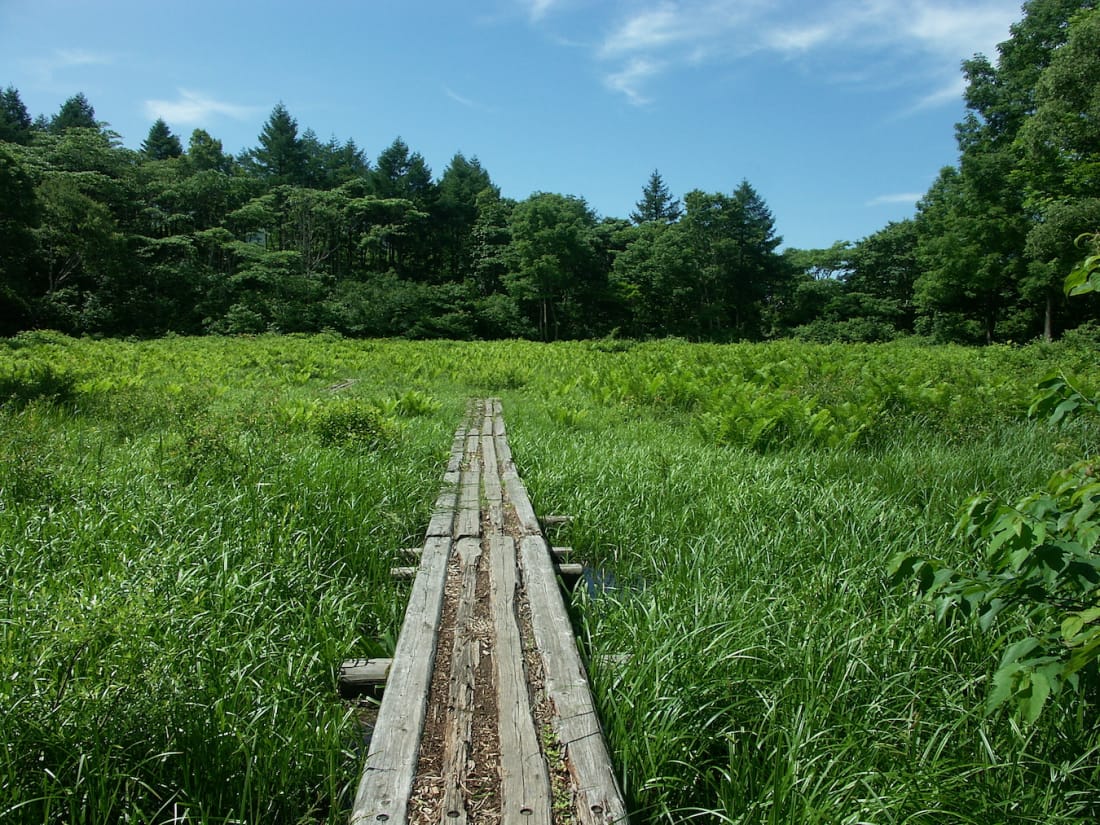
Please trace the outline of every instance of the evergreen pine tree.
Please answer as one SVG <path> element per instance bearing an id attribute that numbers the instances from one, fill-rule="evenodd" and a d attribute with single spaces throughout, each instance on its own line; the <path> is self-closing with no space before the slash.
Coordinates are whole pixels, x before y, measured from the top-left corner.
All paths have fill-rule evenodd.
<path id="1" fill-rule="evenodd" d="M 302 185 L 307 177 L 306 151 L 302 141 L 299 137 L 297 121 L 290 115 L 284 104 L 280 102 L 274 108 L 260 135 L 260 145 L 251 151 L 251 158 L 261 176 L 276 184 Z"/>
<path id="2" fill-rule="evenodd" d="M 32 120 L 17 90 L 12 86 L 8 86 L 0 95 L 0 141 L 4 141 L 24 144 L 29 142 L 32 126 Z"/>
<path id="3" fill-rule="evenodd" d="M 635 223 L 640 224 L 652 221 L 662 221 L 666 223 L 674 223 L 681 217 L 682 212 L 679 200 L 672 197 L 659 172 L 655 169 L 650 177 L 649 181 L 643 190 L 642 199 L 636 203 L 636 210 L 629 215 Z"/>
<path id="4" fill-rule="evenodd" d="M 181 142 L 177 136 L 173 134 L 163 119 L 158 118 L 151 127 L 146 140 L 142 143 L 141 150 L 146 157 L 152 160 L 162 160 L 179 157 L 184 153 Z"/>
<path id="5" fill-rule="evenodd" d="M 96 120 L 94 109 L 83 93 L 78 93 L 65 101 L 58 112 L 50 122 L 50 131 L 60 133 L 71 128 L 86 128 L 99 129 L 99 124 Z"/>

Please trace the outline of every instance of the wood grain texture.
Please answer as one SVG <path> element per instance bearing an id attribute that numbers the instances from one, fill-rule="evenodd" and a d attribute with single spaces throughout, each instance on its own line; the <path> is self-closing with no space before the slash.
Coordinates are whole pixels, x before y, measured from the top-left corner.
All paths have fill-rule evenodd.
<path id="1" fill-rule="evenodd" d="M 381 694 L 388 677 L 392 659 L 386 658 L 349 659 L 342 663 L 338 675 L 338 690 L 341 698 L 352 698 L 365 695 L 375 696 Z"/>
<path id="2" fill-rule="evenodd" d="M 542 535 L 526 536 L 521 542 L 520 561 L 523 580 L 530 608 L 532 628 L 543 667 L 543 676 L 547 696 L 554 707 L 558 739 L 565 749 L 570 772 L 575 786 L 575 813 L 578 822 L 593 825 L 626 822 L 625 805 L 613 773 L 610 760 L 570 621 L 556 579 L 548 545 Z"/>
<path id="3" fill-rule="evenodd" d="M 433 668 L 448 560 L 452 543 L 450 537 L 431 537 L 426 540 L 420 570 L 413 585 L 371 742 L 365 766 L 359 782 L 350 820 L 352 824 L 406 821 L 408 799 L 415 771 L 425 713 L 425 707 Z"/>
<path id="4" fill-rule="evenodd" d="M 548 773 L 535 727 L 525 673 L 523 644 L 516 616 L 517 564 L 514 541 L 510 536 L 489 537 L 490 595 L 496 653 L 495 665 L 501 758 L 501 820 L 504 825 L 550 825 L 552 800 Z"/>
<path id="5" fill-rule="evenodd" d="M 464 789 L 466 785 L 468 757 L 472 747 L 471 734 L 474 712 L 474 692 L 485 687 L 476 684 L 475 675 L 480 656 L 480 643 L 474 634 L 471 622 L 475 611 L 478 564 L 482 551 L 480 539 L 466 538 L 457 542 L 456 552 L 461 568 L 461 589 L 458 597 L 455 618 L 448 692 L 448 726 L 443 755 L 444 781 L 443 820 L 457 825 L 463 825 L 467 820 Z"/>

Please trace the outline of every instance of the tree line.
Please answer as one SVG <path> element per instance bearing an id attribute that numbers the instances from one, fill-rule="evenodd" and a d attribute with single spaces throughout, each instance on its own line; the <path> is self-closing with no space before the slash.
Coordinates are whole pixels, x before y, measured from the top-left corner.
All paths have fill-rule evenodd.
<path id="1" fill-rule="evenodd" d="M 1051 336 L 1099 317 L 1097 301 L 1065 304 L 1059 283 L 1082 253 L 1074 239 L 1100 228 L 1100 17 L 1091 1 L 1031 0 L 993 63 L 981 55 L 965 62 L 967 114 L 957 129 L 960 162 L 942 171 L 911 217 L 853 243 L 842 241 L 825 250 L 784 250 L 769 206 L 747 180 L 728 193 L 696 190 L 675 198 L 655 170 L 629 219 L 598 216 L 581 197 L 541 192 L 519 201 L 504 197 L 477 158 L 456 154 L 439 177 L 400 137 L 371 160 L 353 140 L 322 139 L 299 124 L 282 103 L 274 107 L 253 147 L 231 156 L 209 132 L 196 128 L 185 145 L 163 120 L 156 120 L 138 151 L 125 148 L 82 93 L 74 95 L 52 116 L 32 119 L 14 86 L 0 92 L 0 335 L 43 326 L 75 334 L 137 335 L 322 331 L 358 336 L 561 339 L 616 334 L 633 337 L 670 336 L 722 341 L 796 336 L 809 339 L 874 341 L 915 334 L 941 341 L 985 342 Z"/>

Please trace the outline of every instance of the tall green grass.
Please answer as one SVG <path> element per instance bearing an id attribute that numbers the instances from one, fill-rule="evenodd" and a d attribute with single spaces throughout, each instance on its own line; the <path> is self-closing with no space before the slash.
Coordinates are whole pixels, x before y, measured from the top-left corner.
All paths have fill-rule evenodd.
<path id="1" fill-rule="evenodd" d="M 400 625 L 403 595 L 388 580 L 395 549 L 417 542 L 434 496 L 455 412 L 394 420 L 386 442 L 339 437 L 315 425 L 332 406 L 354 411 L 357 402 L 326 392 L 289 393 L 278 375 L 252 376 L 248 393 L 223 384 L 136 385 L 92 392 L 70 406 L 31 401 L 0 410 L 0 708 L 0 821 L 37 823 L 340 821 L 363 756 L 360 727 L 337 698 L 334 672 L 345 656 L 388 654 Z M 358 405 L 370 411 L 371 386 Z"/>
<path id="2" fill-rule="evenodd" d="M 1088 384 L 1096 353 L 1070 347 L 946 348 L 604 342 L 563 344 L 348 341 L 332 336 L 111 342 L 35 333 L 0 343 L 0 821 L 19 823 L 340 822 L 363 757 L 360 724 L 336 698 L 335 671 L 343 657 L 389 654 L 402 618 L 404 593 L 388 579 L 396 549 L 420 540 L 466 396 L 502 394 L 515 457 L 539 512 L 575 516 L 564 541 L 604 574 L 602 592 L 577 595 L 574 614 L 617 765 L 637 822 L 1086 822 L 1100 815 L 1100 740 L 1094 707 L 1063 707 L 1026 730 L 980 710 L 999 642 L 963 623 L 943 627 L 910 594 L 889 588 L 886 563 L 900 549 L 961 562 L 950 532 L 962 500 L 983 488 L 1016 497 L 1098 441 L 1085 425 L 1056 430 L 1025 420 L 1032 386 L 1054 366 Z"/>
<path id="3" fill-rule="evenodd" d="M 1022 421 L 964 442 L 935 431 L 911 426 L 872 446 L 764 452 L 730 447 L 714 449 L 688 421 L 636 419 L 616 411 L 592 415 L 571 430 L 561 431 L 551 408 L 541 416 L 530 410 L 509 425 L 514 449 L 538 510 L 575 516 L 568 540 L 579 555 L 608 570 L 618 586 L 603 592 L 580 591 L 575 604 L 600 710 L 631 806 L 642 822 L 696 820 L 745 823 L 1086 822 L 1100 814 L 1100 738 L 1095 707 L 1063 707 L 1034 729 L 1021 730 L 1004 716 L 983 717 L 985 684 L 997 660 L 995 640 L 966 624 L 943 627 L 911 594 L 890 589 L 885 568 L 894 552 L 918 548 L 932 557 L 950 557 L 960 551 L 950 536 L 960 503 L 976 489 L 1016 491 L 1039 485 L 1063 460 L 1058 451 L 1086 450 L 1095 433 L 1083 428 L 1058 432 Z"/>

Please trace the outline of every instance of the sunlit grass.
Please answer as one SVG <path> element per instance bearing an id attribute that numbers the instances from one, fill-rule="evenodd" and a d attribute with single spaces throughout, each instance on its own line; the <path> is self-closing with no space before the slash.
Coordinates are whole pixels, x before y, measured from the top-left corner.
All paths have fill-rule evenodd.
<path id="1" fill-rule="evenodd" d="M 513 444 L 537 508 L 575 517 L 567 540 L 581 557 L 612 570 L 619 587 L 594 595 L 582 589 L 577 606 L 598 702 L 630 802 L 643 821 L 806 822 L 1087 822 L 1100 807 L 1100 743 L 1093 711 L 1056 710 L 1040 729 L 1023 731 L 1004 718 L 982 716 L 985 682 L 996 660 L 995 640 L 964 624 L 943 628 L 907 593 L 890 588 L 885 569 L 894 552 L 917 549 L 937 558 L 960 552 L 950 535 L 960 502 L 977 489 L 1018 490 L 1038 486 L 1061 461 L 1056 445 L 1073 436 L 1022 422 L 961 445 L 916 429 L 872 448 L 768 453 L 707 445 L 685 423 L 598 417 L 564 433 L 534 413 L 511 424 Z"/>
<path id="2" fill-rule="evenodd" d="M 1017 497 L 1099 441 L 1085 424 L 1056 431 L 1025 420 L 1032 385 L 1054 365 L 1087 378 L 1096 354 L 1069 349 L 759 346 L 693 346 L 685 343 L 353 342 L 330 336 L 110 342 L 34 333 L 0 345 L 0 372 L 15 390 L 0 410 L 0 822 L 24 823 L 340 822 L 363 757 L 359 724 L 336 698 L 335 672 L 342 658 L 390 654 L 403 613 L 403 593 L 387 575 L 399 548 L 419 543 L 467 396 L 501 395 L 516 460 L 539 512 L 574 516 L 555 538 L 600 572 L 598 593 L 578 595 L 574 613 L 614 757 L 637 822 L 1086 822 L 1100 813 L 1100 742 L 1094 709 L 1054 709 L 1027 731 L 981 709 L 998 642 L 963 623 L 945 627 L 886 577 L 888 559 L 903 549 L 952 560 L 964 551 L 950 535 L 963 499 L 982 489 Z"/>

